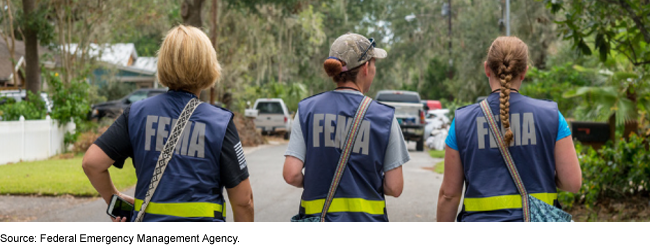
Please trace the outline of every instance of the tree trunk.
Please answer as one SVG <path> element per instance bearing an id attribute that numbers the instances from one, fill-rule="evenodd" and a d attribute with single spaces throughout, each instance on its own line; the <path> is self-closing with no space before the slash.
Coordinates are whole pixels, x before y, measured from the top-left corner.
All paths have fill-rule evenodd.
<path id="1" fill-rule="evenodd" d="M 38 43 L 37 30 L 28 24 L 24 25 L 25 45 L 26 79 L 26 89 L 30 91 L 35 95 L 39 95 L 40 87 L 40 72 L 38 48 Z M 35 8 L 35 0 L 23 0 L 23 9 L 27 24 L 28 23 L 33 22 L 33 17 L 32 13 Z"/>
<path id="2" fill-rule="evenodd" d="M 218 41 L 218 26 L 217 28 L 218 20 L 218 0 L 212 0 L 211 13 L 211 29 L 212 43 L 215 50 L 216 51 L 217 51 Z M 210 99 L 209 103 L 214 105 L 215 99 L 215 87 L 218 85 L 214 84 L 210 89 Z"/>
<path id="3" fill-rule="evenodd" d="M 181 7 L 181 16 L 183 20 L 183 24 L 195 27 L 201 29 L 202 27 L 202 23 L 201 12 L 204 0 L 183 0 Z M 203 101 L 209 101 L 209 92 L 204 91 L 200 92 L 199 98 Z"/>
<path id="4" fill-rule="evenodd" d="M 201 12 L 204 0 L 183 0 L 181 7 L 181 14 L 184 24 L 196 27 L 200 29 L 202 27 L 202 23 Z"/>

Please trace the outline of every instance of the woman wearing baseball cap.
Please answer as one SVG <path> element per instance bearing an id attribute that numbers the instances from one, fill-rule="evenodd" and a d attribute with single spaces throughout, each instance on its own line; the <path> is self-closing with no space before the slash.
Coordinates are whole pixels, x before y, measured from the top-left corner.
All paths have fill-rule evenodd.
<path id="1" fill-rule="evenodd" d="M 401 194 L 403 186 L 402 165 L 411 159 L 410 158 L 392 107 L 373 101 L 366 101 L 364 96 L 369 90 L 376 72 L 375 61 L 387 57 L 387 51 L 375 47 L 374 39 L 368 39 L 359 34 L 349 33 L 338 37 L 332 45 L 328 57 L 324 63 L 325 72 L 337 84 L 335 89 L 306 98 L 299 103 L 292 130 L 290 142 L 286 152 L 283 175 L 286 182 L 303 190 L 298 215 L 294 216 L 293 221 L 307 221 L 322 215 L 324 205 L 329 205 L 323 221 L 388 221 L 384 194 L 397 197 Z M 331 186 L 343 151 L 351 149 L 348 161 L 340 173 L 342 174 L 338 186 Z M 356 129 L 353 123 L 357 111 L 361 106 L 366 109 L 365 116 L 360 120 L 357 135 L 351 135 L 351 145 L 344 145 L 351 128 Z M 328 193 L 333 193 L 330 203 L 325 203 Z"/>

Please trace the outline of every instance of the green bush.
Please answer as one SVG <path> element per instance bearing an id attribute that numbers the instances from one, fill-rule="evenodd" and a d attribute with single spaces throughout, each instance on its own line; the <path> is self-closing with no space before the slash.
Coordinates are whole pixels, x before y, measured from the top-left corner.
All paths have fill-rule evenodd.
<path id="1" fill-rule="evenodd" d="M 572 64 L 568 63 L 563 65 L 554 66 L 548 70 L 539 70 L 534 67 L 530 67 L 526 80 L 522 85 L 521 90 L 522 94 L 533 98 L 551 100 L 557 102 L 559 110 L 566 117 L 573 117 L 574 110 L 580 103 L 581 99 L 575 98 L 566 99 L 562 97 L 563 93 L 569 90 L 577 87 L 594 85 L 594 83 L 598 83 L 597 76 L 589 71 L 586 72 L 575 69 Z"/>
<path id="2" fill-rule="evenodd" d="M 63 83 L 60 78 L 54 72 L 48 71 L 42 71 L 50 87 L 52 92 L 50 96 L 52 98 L 53 106 L 51 118 L 59 120 L 60 126 L 72 121 L 77 125 L 81 125 L 85 120 L 90 109 L 90 105 L 88 99 L 89 84 L 82 79 L 75 78 L 69 83 Z"/>
<path id="3" fill-rule="evenodd" d="M 636 195 L 647 195 L 650 190 L 650 152 L 648 149 L 648 141 L 643 138 L 632 135 L 627 141 L 621 140 L 614 145 L 610 143 L 605 147 L 597 151 L 590 147 L 583 153 L 579 157 L 582 172 L 583 180 L 582 186 L 579 193 L 574 194 L 567 192 L 560 193 L 559 197 L 560 203 L 570 208 L 574 202 L 584 203 L 587 208 L 590 208 L 604 198 L 621 199 Z M 577 145 L 577 150 L 583 149 L 582 145 Z"/>
<path id="4" fill-rule="evenodd" d="M 15 102 L 13 99 L 9 98 L 7 103 L 0 105 L 0 115 L 3 121 L 15 121 L 19 120 L 20 116 L 24 116 L 25 120 L 37 120 L 44 119 L 47 113 L 47 109 L 45 103 L 39 96 L 35 95 L 29 91 L 27 91 L 28 100 L 26 101 Z"/>

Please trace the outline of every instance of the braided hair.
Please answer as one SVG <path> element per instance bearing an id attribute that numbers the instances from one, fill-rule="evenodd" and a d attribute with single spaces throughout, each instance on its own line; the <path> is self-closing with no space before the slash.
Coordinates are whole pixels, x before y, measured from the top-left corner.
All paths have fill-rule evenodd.
<path id="1" fill-rule="evenodd" d="M 488 67 L 495 73 L 499 80 L 501 85 L 500 92 L 500 115 L 502 126 L 506 131 L 504 135 L 506 144 L 510 144 L 514 136 L 512 130 L 510 130 L 509 109 L 510 105 L 511 81 L 526 70 L 528 63 L 528 48 L 526 44 L 517 37 L 507 37 L 503 36 L 498 38 L 493 42 L 488 51 L 487 62 Z"/>

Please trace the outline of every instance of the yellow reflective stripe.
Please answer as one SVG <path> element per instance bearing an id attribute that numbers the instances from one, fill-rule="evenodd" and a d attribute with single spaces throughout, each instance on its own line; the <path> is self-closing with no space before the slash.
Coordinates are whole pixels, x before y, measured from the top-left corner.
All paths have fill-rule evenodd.
<path id="1" fill-rule="evenodd" d="M 215 212 L 222 212 L 223 217 L 225 217 L 225 212 L 221 209 L 223 209 L 223 205 L 215 203 L 205 202 L 193 202 L 171 203 L 162 203 L 150 202 L 146 210 L 146 213 L 162 215 L 166 215 L 180 217 L 208 217 L 212 218 L 215 217 Z M 140 210 L 144 200 L 136 199 L 135 202 L 135 206 L 136 212 Z"/>
<path id="2" fill-rule="evenodd" d="M 378 215 L 384 214 L 385 205 L 385 201 L 381 200 L 368 200 L 360 198 L 334 198 L 328 210 L 328 213 L 343 212 L 359 212 Z M 318 199 L 309 201 L 301 200 L 301 205 L 305 210 L 305 214 L 314 214 L 321 213 L 324 205 L 325 199 Z"/>
<path id="3" fill-rule="evenodd" d="M 516 209 L 522 207 L 522 201 L 521 196 L 517 194 L 518 195 L 508 195 L 498 196 L 479 198 L 464 198 L 464 205 L 466 211 L 491 211 L 505 209 Z M 557 193 L 533 193 L 532 196 L 545 202 L 550 205 L 553 205 L 553 201 L 557 199 Z"/>

